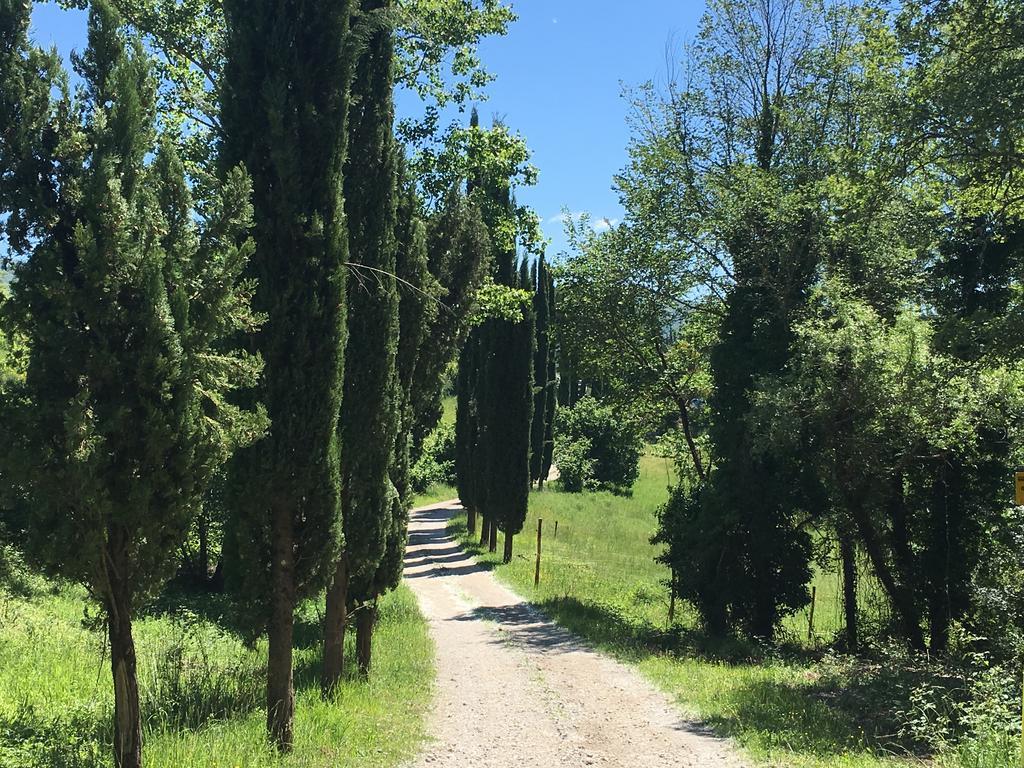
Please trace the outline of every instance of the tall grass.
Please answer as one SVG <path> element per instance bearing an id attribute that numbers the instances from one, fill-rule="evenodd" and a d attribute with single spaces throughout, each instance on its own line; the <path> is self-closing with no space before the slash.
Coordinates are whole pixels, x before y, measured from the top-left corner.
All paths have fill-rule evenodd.
<path id="1" fill-rule="evenodd" d="M 934 758 L 921 752 L 900 733 L 897 715 L 915 681 L 916 671 L 828 655 L 825 646 L 843 626 L 838 566 L 825 555 L 815 571 L 816 602 L 813 634 L 809 635 L 809 610 L 786 618 L 781 647 L 761 648 L 739 641 L 710 640 L 700 632 L 691 610 L 679 604 L 672 624 L 669 620 L 668 570 L 654 561 L 659 550 L 649 541 L 656 528 L 655 509 L 666 500 L 673 473 L 667 460 L 650 455 L 642 457 L 641 476 L 630 497 L 601 493 L 565 494 L 554 487 L 531 494 L 528 519 L 511 564 L 502 565 L 499 557 L 481 551 L 466 533 L 464 516 L 453 519 L 450 530 L 503 580 L 560 623 L 591 643 L 637 665 L 640 672 L 676 699 L 681 709 L 734 739 L 756 761 L 799 768 L 889 768 Z M 1011 768 L 1018 752 L 1004 740 L 964 744 L 937 757 L 944 766 L 971 768 Z M 885 621 L 885 610 L 871 578 L 863 578 L 859 600 L 868 620 Z M 541 586 L 534 586 L 537 519 L 544 519 Z"/>
<path id="2" fill-rule="evenodd" d="M 404 587 L 383 600 L 380 627 L 376 637 L 374 671 L 369 683 L 348 679 L 331 701 L 322 700 L 318 686 L 319 626 L 316 605 L 306 605 L 297 626 L 296 671 L 297 711 L 294 753 L 282 760 L 265 740 L 264 690 L 265 642 L 249 648 L 239 638 L 219 626 L 213 606 L 203 601 L 159 615 L 144 616 L 135 623 L 144 725 L 144 760 L 150 768 L 280 767 L 395 766 L 416 752 L 424 736 L 423 721 L 433 682 L 433 650 L 411 592 Z M 7 768 L 94 768 L 111 765 L 112 692 L 103 634 L 83 627 L 84 594 L 76 588 L 60 588 L 18 598 L 0 595 L 0 766 Z"/>

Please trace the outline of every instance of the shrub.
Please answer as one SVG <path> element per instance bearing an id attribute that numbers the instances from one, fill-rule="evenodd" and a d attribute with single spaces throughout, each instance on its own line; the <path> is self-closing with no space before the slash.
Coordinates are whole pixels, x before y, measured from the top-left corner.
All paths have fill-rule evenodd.
<path id="1" fill-rule="evenodd" d="M 436 484 L 454 486 L 456 482 L 455 471 L 455 426 L 450 423 L 441 423 L 435 431 L 428 436 L 424 443 L 422 454 L 412 469 L 411 481 L 414 492 L 423 493 L 431 486 Z"/>
<path id="2" fill-rule="evenodd" d="M 639 476 L 639 462 L 642 446 L 638 433 L 629 422 L 621 418 L 609 407 L 588 396 L 582 399 L 573 408 L 561 408 L 556 416 L 555 437 L 555 462 L 558 468 L 562 487 L 569 492 L 603 488 L 621 492 L 631 488 Z"/>

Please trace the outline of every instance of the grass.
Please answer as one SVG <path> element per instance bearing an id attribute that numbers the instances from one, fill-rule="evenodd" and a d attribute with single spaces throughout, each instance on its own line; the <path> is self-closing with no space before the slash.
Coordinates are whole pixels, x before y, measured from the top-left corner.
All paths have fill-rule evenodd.
<path id="1" fill-rule="evenodd" d="M 441 484 L 433 484 L 424 492 L 414 496 L 413 504 L 413 508 L 417 508 L 436 504 L 458 498 L 458 492 L 454 487 Z"/>
<path id="2" fill-rule="evenodd" d="M 404 587 L 382 600 L 381 622 L 375 641 L 374 673 L 368 684 L 349 678 L 332 701 L 322 700 L 318 685 L 320 633 L 316 605 L 306 605 L 297 624 L 295 666 L 297 709 L 294 753 L 282 760 L 265 740 L 264 688 L 265 642 L 250 648 L 214 620 L 218 607 L 214 598 L 193 601 L 138 619 L 135 631 L 144 722 L 144 759 L 149 768 L 291 767 L 320 768 L 343 766 L 374 768 L 396 765 L 416 753 L 424 737 L 423 719 L 429 703 L 433 681 L 433 649 L 411 591 Z M 93 768 L 112 765 L 111 743 L 112 687 L 102 634 L 83 627 L 84 594 L 80 589 L 50 587 L 19 598 L 0 593 L 0 766 L 7 768 Z"/>
<path id="3" fill-rule="evenodd" d="M 666 498 L 673 473 L 667 460 L 648 455 L 642 458 L 641 476 L 630 497 L 602 493 L 567 494 L 553 488 L 531 494 L 529 515 L 512 563 L 503 566 L 499 557 L 482 551 L 466 533 L 465 516 L 452 519 L 451 531 L 505 582 L 562 625 L 594 645 L 638 667 L 639 671 L 671 696 L 688 715 L 706 722 L 718 733 L 731 736 L 755 762 L 798 768 L 891 768 L 918 761 L 909 744 L 894 735 L 894 714 L 907 704 L 904 694 L 914 685 L 914 671 L 829 656 L 822 647 L 842 626 L 839 579 L 825 557 L 813 580 L 817 595 L 814 636 L 808 640 L 808 612 L 786 619 L 781 649 L 760 649 L 738 641 L 711 641 L 697 630 L 693 614 L 680 605 L 673 625 L 668 620 L 667 569 L 654 561 L 657 551 L 649 541 L 656 528 L 655 510 Z M 1016 746 L 996 750 L 977 746 L 978 760 L 952 753 L 938 756 L 939 764 L 983 768 L 1010 768 Z M 534 588 L 535 542 L 538 518 L 543 519 L 542 584 Z M 865 578 L 861 598 L 868 616 L 880 609 L 871 584 Z"/>

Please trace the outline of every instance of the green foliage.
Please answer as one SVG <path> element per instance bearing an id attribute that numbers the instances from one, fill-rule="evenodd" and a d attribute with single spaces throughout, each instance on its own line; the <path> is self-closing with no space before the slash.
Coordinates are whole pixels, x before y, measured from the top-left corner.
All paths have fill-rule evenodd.
<path id="1" fill-rule="evenodd" d="M 469 319 L 471 326 L 479 326 L 490 320 L 497 320 L 512 324 L 521 323 L 528 315 L 533 302 L 532 294 L 524 289 L 497 284 L 491 279 L 486 279 L 476 292 L 473 312 Z"/>
<path id="2" fill-rule="evenodd" d="M 451 486 L 456 485 L 456 432 L 454 424 L 442 423 L 425 441 L 422 453 L 412 471 L 412 489 L 418 494 L 425 493 L 432 485 Z"/>
<path id="3" fill-rule="evenodd" d="M 906 732 L 918 714 L 913 702 L 925 702 L 924 691 L 940 693 L 932 702 L 949 711 L 950 697 L 941 700 L 941 691 L 952 693 L 980 718 L 999 719 L 1001 694 L 986 708 L 988 672 L 964 655 L 954 665 L 912 657 L 902 649 L 877 649 L 867 658 L 839 656 L 816 649 L 808 654 L 799 650 L 807 641 L 807 614 L 784 618 L 785 646 L 772 648 L 735 639 L 711 639 L 699 629 L 697 615 L 678 604 L 674 623 L 668 621 L 670 569 L 654 561 L 662 545 L 649 543 L 657 523 L 649 511 L 665 502 L 669 485 L 676 481 L 671 462 L 648 454 L 641 459 L 641 475 L 630 498 L 605 492 L 569 494 L 550 489 L 532 494 L 526 527 L 533 531 L 539 518 L 544 519 L 544 552 L 540 587 L 534 587 L 533 559 L 518 558 L 505 566 L 497 556 L 480 553 L 474 537 L 465 535 L 465 517 L 454 517 L 448 529 L 489 568 L 544 613 L 591 644 L 631 665 L 677 702 L 684 717 L 699 717 L 708 727 L 737 743 L 752 762 L 809 768 L 894 768 L 927 759 L 944 768 L 1001 768 L 1013 764 L 1019 753 L 1019 731 L 967 734 L 961 727 L 939 753 L 931 755 Z M 840 627 L 842 619 L 839 603 L 822 598 L 836 579 L 835 572 L 818 572 L 814 579 L 819 598 L 815 622 Z M 1006 669 L 991 673 L 995 689 L 1011 694 L 1019 674 Z M 980 685 L 964 688 L 965 678 L 978 679 Z"/>
<path id="4" fill-rule="evenodd" d="M 411 396 L 415 423 L 413 429 L 413 458 L 417 455 L 424 440 L 435 428 L 442 416 L 442 389 L 451 365 L 464 346 L 469 333 L 478 293 L 490 271 L 492 260 L 490 236 L 477 206 L 454 187 L 442 199 L 439 206 L 427 220 L 429 271 L 440 285 L 440 296 L 437 311 L 425 335 L 432 341 L 421 349 Z"/>
<path id="5" fill-rule="evenodd" d="M 233 581 L 253 613 L 253 626 L 263 630 L 273 585 L 282 590 L 281 579 L 294 581 L 278 597 L 310 595 L 322 587 L 340 546 L 340 450 L 338 432 L 344 366 L 348 238 L 343 207 L 343 163 L 347 148 L 348 88 L 351 71 L 345 51 L 352 4 L 324 2 L 294 8 L 281 18 L 277 3 L 232 0 L 223 4 L 227 33 L 221 104 L 221 163 L 228 167 L 241 163 L 252 171 L 256 250 L 247 274 L 258 282 L 253 305 L 268 318 L 263 330 L 250 338 L 251 347 L 263 355 L 267 368 L 255 397 L 266 405 L 273 427 L 267 438 L 242 454 L 234 464 L 232 482 L 236 494 L 231 542 Z M 294 554 L 294 567 L 275 572 L 282 558 L 274 548 Z"/>
<path id="6" fill-rule="evenodd" d="M 620 492 L 628 491 L 636 481 L 639 473 L 639 460 L 642 453 L 642 444 L 634 426 L 608 405 L 604 405 L 587 395 L 570 408 L 562 407 L 556 413 L 554 461 L 558 468 L 562 487 L 571 492 L 604 488 Z"/>
<path id="7" fill-rule="evenodd" d="M 14 296 L 5 309 L 29 347 L 26 381 L 5 396 L 5 467 L 16 480 L 26 511 L 22 541 L 33 559 L 48 570 L 85 584 L 103 601 L 114 600 L 107 564 L 132 578 L 118 586 L 132 605 L 159 586 L 174 565 L 169 556 L 184 537 L 212 476 L 238 446 L 253 442 L 266 427 L 262 411 L 238 409 L 229 399 L 237 390 L 254 385 L 261 368 L 260 358 L 232 349 L 228 340 L 259 325 L 249 306 L 254 286 L 240 277 L 253 250 L 245 239 L 251 220 L 248 177 L 232 170 L 202 219 L 197 218 L 175 149 L 154 131 L 154 90 L 148 62 L 137 44 L 120 36 L 117 17 L 103 4 L 91 12 L 89 48 L 76 66 L 85 83 L 80 103 L 63 95 L 50 106 L 47 82 L 39 81 L 34 99 L 38 131 L 6 139 L 0 156 L 5 178 L 24 178 L 28 162 L 40 176 L 34 189 L 4 185 L 2 203 L 11 216 L 12 245 L 31 258 L 18 264 Z M 26 46 L 27 10 L 3 13 L 6 62 L 0 92 L 5 109 L 26 96 L 24 86 L 38 76 L 41 55 Z"/>
<path id="8" fill-rule="evenodd" d="M 218 616 L 227 608 L 222 596 L 166 594 L 136 619 L 136 632 L 143 697 L 145 765 L 155 768 L 208 768 L 212 766 L 245 766 L 249 768 L 378 768 L 402 765 L 416 754 L 424 737 L 433 676 L 431 641 L 412 592 L 403 589 L 382 599 L 376 642 L 376 673 L 372 685 L 352 678 L 343 680 L 336 699 L 324 700 L 313 673 L 320 655 L 316 606 L 311 602 L 300 607 L 296 636 L 298 714 L 295 753 L 283 759 L 267 740 L 260 709 L 264 704 L 266 642 L 251 647 L 221 624 Z M 0 597 L 0 765 L 9 768 L 101 768 L 113 764 L 107 755 L 113 693 L 95 682 L 109 664 L 101 637 L 82 626 L 83 608 L 89 603 L 84 591 L 45 583 L 28 596 Z"/>
<path id="9" fill-rule="evenodd" d="M 395 576 L 378 572 L 396 524 L 404 522 L 404 515 L 397 517 L 396 492 L 391 477 L 401 400 L 396 360 L 399 335 L 398 295 L 396 281 L 397 168 L 393 136 L 394 107 L 393 100 L 394 40 L 392 30 L 384 25 L 373 31 L 355 65 L 348 122 L 349 144 L 344 190 L 352 273 L 349 280 L 345 376 L 339 429 L 341 444 L 341 502 L 344 536 L 344 558 L 350 582 L 350 595 L 356 600 L 373 600 Z M 361 10 L 385 13 L 392 7 L 389 0 L 366 0 Z"/>

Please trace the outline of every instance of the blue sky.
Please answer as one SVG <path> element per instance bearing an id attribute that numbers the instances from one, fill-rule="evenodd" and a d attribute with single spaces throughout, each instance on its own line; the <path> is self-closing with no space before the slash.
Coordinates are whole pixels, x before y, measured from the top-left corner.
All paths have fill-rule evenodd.
<path id="1" fill-rule="evenodd" d="M 505 38 L 488 40 L 481 49 L 482 59 L 498 79 L 489 87 L 490 101 L 479 105 L 484 122 L 495 113 L 526 137 L 541 175 L 537 187 L 519 192 L 520 200 L 537 210 L 556 254 L 565 243 L 559 218 L 562 210 L 590 213 L 595 221 L 620 219 L 622 213 L 612 186 L 612 177 L 625 163 L 629 135 L 626 123 L 627 107 L 621 96 L 622 85 L 635 85 L 664 75 L 668 43 L 678 46 L 693 36 L 703 7 L 703 0 L 637 0 L 628 4 L 617 0 L 519 0 L 513 4 L 520 18 Z M 44 45 L 55 44 L 63 54 L 84 45 L 84 14 L 37 4 L 33 19 L 35 41 Z"/>

